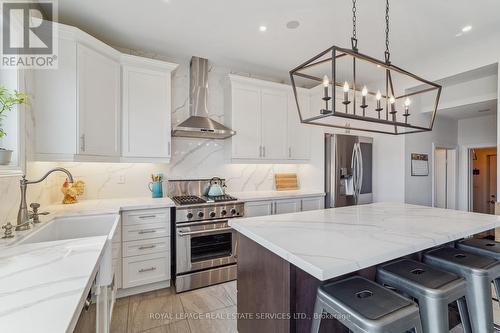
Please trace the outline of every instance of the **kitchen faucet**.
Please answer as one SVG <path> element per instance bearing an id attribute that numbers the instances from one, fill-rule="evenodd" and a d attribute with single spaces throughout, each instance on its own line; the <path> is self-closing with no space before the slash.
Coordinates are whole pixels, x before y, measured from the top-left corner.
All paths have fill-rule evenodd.
<path id="1" fill-rule="evenodd" d="M 67 170 L 63 168 L 53 168 L 47 172 L 44 176 L 39 179 L 35 181 L 30 181 L 26 179 L 26 175 L 23 175 L 20 181 L 21 202 L 18 213 L 16 231 L 30 229 L 30 217 L 38 218 L 32 215 L 37 215 L 37 213 L 31 215 L 28 211 L 26 199 L 26 195 L 27 185 L 39 183 L 43 181 L 52 173 L 58 171 L 63 172 L 67 175 L 69 183 L 73 183 L 73 177 L 71 173 Z"/>

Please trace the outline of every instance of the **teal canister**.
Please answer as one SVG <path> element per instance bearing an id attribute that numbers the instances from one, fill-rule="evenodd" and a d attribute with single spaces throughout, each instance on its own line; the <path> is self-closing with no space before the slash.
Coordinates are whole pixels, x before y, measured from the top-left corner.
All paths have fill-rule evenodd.
<path id="1" fill-rule="evenodd" d="M 151 182 L 148 184 L 149 190 L 150 190 L 152 194 L 152 198 L 162 198 L 163 196 L 163 191 L 162 187 L 163 183 L 162 181 L 154 181 L 156 182 Z"/>

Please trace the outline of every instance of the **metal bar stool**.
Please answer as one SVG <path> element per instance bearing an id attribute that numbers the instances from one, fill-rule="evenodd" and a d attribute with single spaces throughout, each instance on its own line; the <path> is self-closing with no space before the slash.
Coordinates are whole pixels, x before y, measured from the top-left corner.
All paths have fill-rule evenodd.
<path id="1" fill-rule="evenodd" d="M 459 312 L 464 332 L 470 333 L 471 331 L 465 300 L 466 288 L 466 283 L 464 279 L 456 275 L 410 259 L 402 259 L 377 267 L 377 282 L 387 287 L 392 288 L 399 292 L 414 298 L 418 301 L 423 332 L 430 333 L 438 333 L 449 332 L 448 311 L 448 305 L 456 301 L 458 305 Z"/>
<path id="2" fill-rule="evenodd" d="M 463 240 L 456 243 L 456 247 L 465 251 L 479 255 L 491 257 L 497 260 L 500 260 L 500 243 L 492 240 L 471 238 L 472 239 Z M 497 297 L 500 297 L 500 279 L 496 278 L 494 281 L 495 290 L 496 290 Z"/>
<path id="3" fill-rule="evenodd" d="M 329 283 L 318 288 L 311 329 L 311 333 L 319 333 L 321 318 L 325 311 L 355 333 L 363 332 L 378 333 L 386 332 L 401 333 L 414 329 L 418 333 L 422 332 L 418 307 L 414 302 L 371 281 L 358 276 L 354 276 L 341 281 Z"/>
<path id="4" fill-rule="evenodd" d="M 466 279 L 466 295 L 467 307 L 473 332 L 478 333 L 487 333 L 494 332 L 493 317 L 492 298 L 490 285 L 492 281 L 500 276 L 500 262 L 492 258 L 469 253 L 462 250 L 449 247 L 444 247 L 430 251 L 424 254 L 424 262 L 444 270 L 452 272 Z"/>

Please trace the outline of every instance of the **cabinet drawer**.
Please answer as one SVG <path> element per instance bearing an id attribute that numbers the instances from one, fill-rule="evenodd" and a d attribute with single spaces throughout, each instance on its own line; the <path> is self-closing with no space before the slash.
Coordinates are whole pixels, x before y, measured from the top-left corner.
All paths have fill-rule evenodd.
<path id="1" fill-rule="evenodd" d="M 123 258 L 127 257 L 147 254 L 158 253 L 165 253 L 170 252 L 170 237 L 164 237 L 160 238 L 157 238 L 145 240 L 131 241 L 123 243 Z"/>
<path id="2" fill-rule="evenodd" d="M 121 258 L 121 243 L 112 243 L 112 258 L 115 259 Z"/>
<path id="3" fill-rule="evenodd" d="M 127 212 L 123 213 L 123 226 L 136 225 L 148 224 L 155 223 L 163 223 L 168 224 L 170 220 L 170 209 L 158 209 L 154 210 L 144 210 Z"/>
<path id="4" fill-rule="evenodd" d="M 170 225 L 163 223 L 150 223 L 152 224 L 147 224 L 127 226 L 123 226 L 123 240 L 124 242 L 128 241 L 149 239 L 156 238 L 165 237 L 170 236 Z"/>
<path id="5" fill-rule="evenodd" d="M 123 287 L 128 288 L 151 283 L 168 280 L 170 279 L 170 265 L 169 254 L 164 254 L 158 255 L 148 255 L 131 257 L 123 259 Z"/>

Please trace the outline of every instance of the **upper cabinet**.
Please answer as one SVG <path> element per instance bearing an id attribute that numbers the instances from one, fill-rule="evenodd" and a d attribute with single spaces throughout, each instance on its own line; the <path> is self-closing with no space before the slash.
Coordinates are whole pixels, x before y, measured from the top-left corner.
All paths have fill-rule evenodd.
<path id="1" fill-rule="evenodd" d="M 298 115 L 294 96 L 291 87 L 286 85 L 232 75 L 230 75 L 230 85 L 227 106 L 231 109 L 227 112 L 231 117 L 232 128 L 236 131 L 236 135 L 231 138 L 231 158 L 237 160 L 243 159 L 264 161 L 283 162 L 294 160 L 306 160 L 310 158 L 310 132 L 308 127 L 300 122 Z M 299 103 L 303 103 L 305 107 L 309 107 L 308 91 L 300 89 Z"/>
<path id="2" fill-rule="evenodd" d="M 171 74 L 177 65 L 160 61 L 127 55 L 122 55 L 122 116 L 123 120 L 122 137 L 122 161 L 169 162 L 171 155 Z"/>
<path id="3" fill-rule="evenodd" d="M 93 49 L 81 44 L 77 44 L 77 79 L 78 111 L 79 155 L 103 156 L 119 158 L 120 154 L 120 65 L 119 61 L 98 52 Z"/>
<path id="4" fill-rule="evenodd" d="M 59 32 L 59 65 L 57 70 L 40 70 L 35 73 L 35 90 L 34 107 L 36 144 L 35 149 L 35 159 L 53 161 L 95 161 L 112 162 L 127 161 L 150 162 L 168 162 L 170 158 L 171 142 L 171 73 L 177 65 L 155 60 L 125 55 L 76 28 L 58 24 Z"/>

